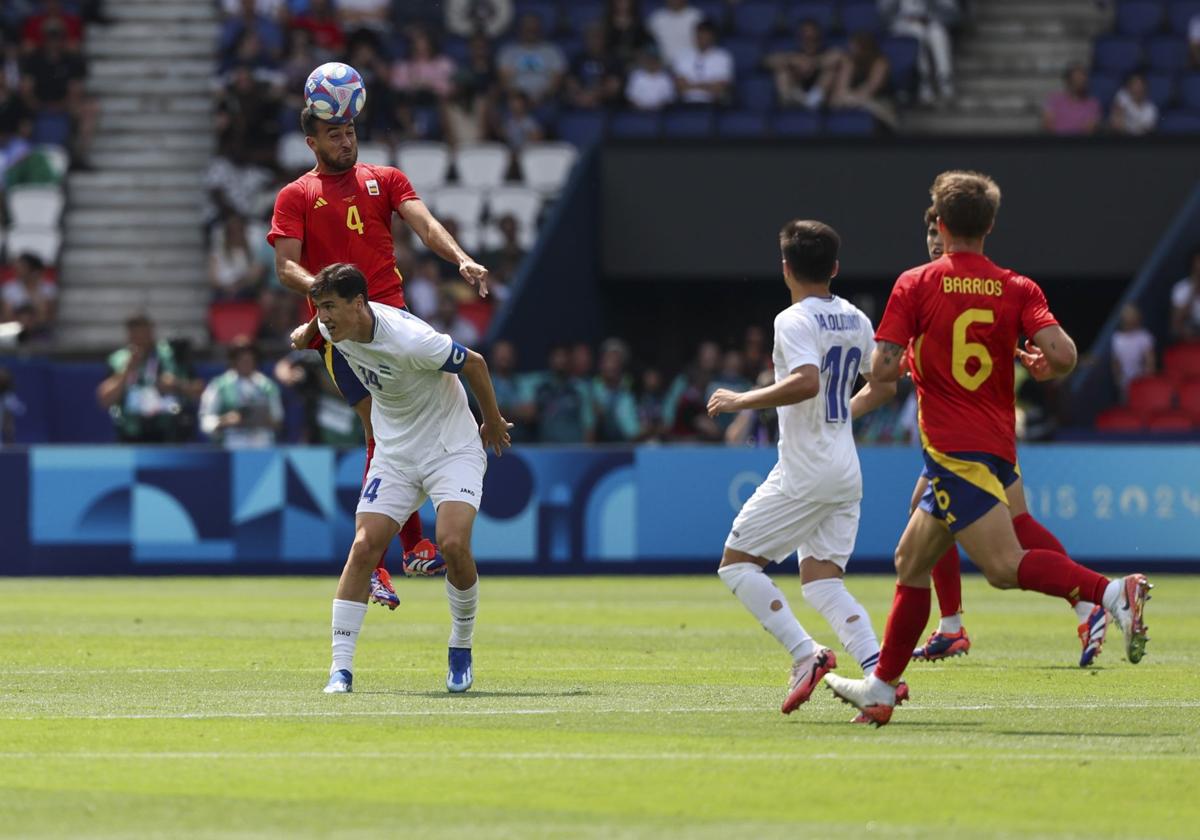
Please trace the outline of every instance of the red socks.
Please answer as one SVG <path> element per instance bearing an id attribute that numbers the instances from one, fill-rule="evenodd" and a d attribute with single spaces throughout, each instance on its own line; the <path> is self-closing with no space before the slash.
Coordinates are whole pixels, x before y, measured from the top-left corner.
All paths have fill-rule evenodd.
<path id="1" fill-rule="evenodd" d="M 1066 550 L 1054 535 L 1029 514 L 1025 513 L 1013 519 L 1014 528 L 1020 544 L 1024 549 L 1046 549 L 1062 554 L 1067 554 Z"/>
<path id="2" fill-rule="evenodd" d="M 1044 549 L 1034 549 L 1026 552 L 1017 570 L 1019 588 L 1076 600 L 1085 600 L 1097 604 L 1103 603 L 1103 594 L 1109 582 L 1107 578 L 1074 562 L 1065 554 Z"/>
<path id="3" fill-rule="evenodd" d="M 927 588 L 918 588 L 897 583 L 892 607 L 887 619 L 880 656 L 873 674 L 879 679 L 891 683 L 901 676 L 910 660 L 928 621 L 931 607 L 931 591 Z"/>
<path id="4" fill-rule="evenodd" d="M 421 520 L 418 512 L 414 512 L 405 523 L 402 527 L 399 535 L 403 550 L 406 553 L 410 552 L 423 540 L 423 533 Z"/>
<path id="5" fill-rule="evenodd" d="M 960 556 L 956 545 L 951 545 L 932 570 L 931 575 L 942 617 L 953 616 L 962 610 Z"/>

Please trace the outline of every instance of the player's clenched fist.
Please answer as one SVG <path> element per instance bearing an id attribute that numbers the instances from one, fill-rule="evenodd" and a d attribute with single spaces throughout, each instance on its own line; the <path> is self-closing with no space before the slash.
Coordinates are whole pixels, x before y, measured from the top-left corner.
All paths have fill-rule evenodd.
<path id="1" fill-rule="evenodd" d="M 722 413 L 729 413 L 738 411 L 737 400 L 740 395 L 736 392 L 726 389 L 717 389 L 711 396 L 707 405 L 707 411 L 710 417 L 715 417 Z"/>
<path id="2" fill-rule="evenodd" d="M 490 449 L 498 456 L 502 456 L 502 449 L 511 446 L 511 438 L 509 430 L 514 426 L 501 417 L 497 420 L 483 423 L 480 427 L 480 435 L 485 449 Z"/>
<path id="3" fill-rule="evenodd" d="M 482 298 L 487 296 L 487 286 L 486 282 L 489 271 L 482 265 L 470 259 L 466 259 L 461 262 L 459 266 L 459 270 L 460 274 L 464 280 L 474 286 L 478 287 L 479 294 Z"/>

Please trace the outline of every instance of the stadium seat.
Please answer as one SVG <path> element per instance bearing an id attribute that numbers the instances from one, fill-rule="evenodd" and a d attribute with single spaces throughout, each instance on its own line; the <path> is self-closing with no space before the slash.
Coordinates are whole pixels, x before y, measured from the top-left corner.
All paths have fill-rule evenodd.
<path id="1" fill-rule="evenodd" d="M 208 312 L 208 328 L 214 344 L 227 345 L 238 339 L 254 340 L 257 336 L 263 319 L 262 309 L 257 301 L 223 301 L 211 303 Z"/>
<path id="2" fill-rule="evenodd" d="M 722 45 L 732 54 L 735 70 L 735 79 L 744 75 L 753 73 L 760 69 L 765 54 L 763 49 L 764 45 L 762 39 L 752 38 L 729 38 Z"/>
<path id="3" fill-rule="evenodd" d="M 664 136 L 675 138 L 702 138 L 711 136 L 715 128 L 715 115 L 712 109 L 706 108 L 685 108 L 667 111 L 663 116 L 662 127 Z"/>
<path id="4" fill-rule="evenodd" d="M 604 136 L 606 124 L 606 115 L 604 111 L 580 110 L 563 112 L 559 117 L 556 126 L 556 133 L 561 140 L 571 144 L 582 150 L 592 146 Z"/>
<path id="5" fill-rule="evenodd" d="M 69 145 L 71 138 L 71 119 L 68 113 L 54 111 L 42 110 L 37 113 L 34 119 L 34 126 L 32 140 L 35 144 L 47 144 L 65 147 Z"/>
<path id="6" fill-rule="evenodd" d="M 1195 16 L 1200 15 L 1200 0 L 1172 0 L 1168 10 L 1168 14 L 1171 30 L 1179 36 L 1187 37 L 1190 23 Z"/>
<path id="7" fill-rule="evenodd" d="M 1147 424 L 1147 429 L 1152 432 L 1169 432 L 1184 433 L 1192 431 L 1196 424 L 1192 416 L 1187 412 L 1179 410 L 1172 410 L 1157 414 L 1150 419 Z"/>
<path id="8" fill-rule="evenodd" d="M 733 8 L 733 28 L 736 33 L 743 36 L 762 37 L 770 34 L 777 29 L 780 19 L 780 4 L 775 0 L 746 0 Z"/>
<path id="9" fill-rule="evenodd" d="M 1200 380 L 1184 383 L 1179 390 L 1179 406 L 1181 411 L 1186 411 L 1196 423 L 1200 425 Z"/>
<path id="10" fill-rule="evenodd" d="M 755 74 L 737 80 L 737 102 L 744 109 L 757 112 L 768 112 L 776 103 L 776 90 L 774 80 L 766 74 Z"/>
<path id="11" fill-rule="evenodd" d="M 429 141 L 416 141 L 402 144 L 397 151 L 397 165 L 407 176 L 418 191 L 437 189 L 446 184 L 450 166 L 450 149 L 445 143 Z"/>
<path id="12" fill-rule="evenodd" d="M 524 183 L 547 197 L 557 195 L 565 184 L 578 157 L 578 150 L 572 145 L 565 142 L 541 142 L 527 144 L 519 154 L 519 163 Z"/>
<path id="13" fill-rule="evenodd" d="M 767 116 L 763 113 L 758 113 L 750 111 L 734 111 L 720 114 L 717 123 L 717 132 L 720 137 L 737 138 L 762 137 L 767 135 L 768 131 Z"/>
<path id="14" fill-rule="evenodd" d="M 1148 95 L 1149 99 L 1161 110 L 1175 96 L 1175 78 L 1172 74 L 1152 73 L 1146 76 Z"/>
<path id="15" fill-rule="evenodd" d="M 820 121 L 818 115 L 812 112 L 804 111 L 788 111 L 774 115 L 771 120 L 771 130 L 776 136 L 789 137 L 814 136 L 818 134 L 820 129 Z"/>
<path id="16" fill-rule="evenodd" d="M 393 156 L 389 147 L 385 144 L 377 142 L 365 142 L 358 145 L 358 159 L 360 163 L 379 166 L 393 166 Z"/>
<path id="17" fill-rule="evenodd" d="M 468 186 L 449 186 L 432 193 L 427 200 L 438 219 L 453 218 L 461 229 L 477 229 L 482 220 L 485 200 L 485 191 L 480 188 Z"/>
<path id="18" fill-rule="evenodd" d="M 507 215 L 514 216 L 521 230 L 536 230 L 538 217 L 543 203 L 543 198 L 539 192 L 529 187 L 517 186 L 505 186 L 490 190 L 487 197 L 488 215 L 493 222 Z"/>
<path id="19" fill-rule="evenodd" d="M 1109 432 L 1135 432 L 1142 431 L 1145 423 L 1139 415 L 1124 408 L 1117 407 L 1105 411 L 1098 415 L 1095 421 L 1095 427 L 1098 431 Z"/>
<path id="20" fill-rule="evenodd" d="M 1146 43 L 1146 57 L 1149 67 L 1154 70 L 1173 72 L 1180 72 L 1189 68 L 1190 58 L 1187 41 L 1182 38 L 1166 36 L 1149 39 Z"/>
<path id="21" fill-rule="evenodd" d="M 455 165 L 460 185 L 489 188 L 498 186 L 504 182 L 511 160 L 510 151 L 505 144 L 496 142 L 483 142 L 471 144 L 465 144 L 458 149 L 455 155 Z"/>
<path id="22" fill-rule="evenodd" d="M 724 28 L 726 22 L 727 0 L 691 0 L 691 5 L 699 9 L 706 19 L 714 23 L 720 29 Z"/>
<path id="23" fill-rule="evenodd" d="M 1200 110 L 1200 72 L 1188 74 L 1180 77 L 1179 82 L 1179 97 L 1182 104 L 1188 108 L 1195 110 Z"/>
<path id="24" fill-rule="evenodd" d="M 605 3 L 594 0 L 573 0 L 566 4 L 566 21 L 569 30 L 577 35 L 585 32 L 589 25 L 598 22 L 603 24 L 605 15 Z"/>
<path id="25" fill-rule="evenodd" d="M 277 145 L 276 157 L 280 165 L 285 171 L 294 172 L 307 169 L 312 167 L 314 160 L 312 151 L 308 147 L 304 135 L 295 131 L 281 135 Z"/>
<path id="26" fill-rule="evenodd" d="M 1173 404 L 1175 392 L 1173 383 L 1167 378 L 1159 376 L 1146 376 L 1134 380 L 1129 387 L 1127 402 L 1127 407 L 1144 418 L 1171 409 Z"/>
<path id="27" fill-rule="evenodd" d="M 1173 110 L 1162 115 L 1158 125 L 1159 134 L 1178 135 L 1193 135 L 1200 134 L 1200 111 L 1190 110 Z"/>
<path id="28" fill-rule="evenodd" d="M 549 0 L 517 0 L 515 12 L 518 20 L 525 15 L 534 14 L 541 20 L 543 33 L 546 37 L 552 37 L 558 29 L 559 21 L 559 11 L 558 4 Z"/>
<path id="29" fill-rule="evenodd" d="M 448 36 L 441 43 L 441 52 L 454 61 L 457 66 L 461 67 L 469 64 L 470 56 L 470 44 L 469 39 L 456 36 Z"/>
<path id="30" fill-rule="evenodd" d="M 834 4 L 830 2 L 791 2 L 786 4 L 785 10 L 787 23 L 793 28 L 797 27 L 806 20 L 811 20 L 818 24 L 824 32 L 832 28 L 834 16 Z"/>
<path id="31" fill-rule="evenodd" d="M 1107 71 L 1123 77 L 1134 70 L 1142 62 L 1143 54 L 1141 42 L 1136 39 L 1118 36 L 1106 36 L 1096 40 L 1093 47 L 1093 65 L 1096 70 Z"/>
<path id="32" fill-rule="evenodd" d="M 32 186 L 28 187 L 13 187 L 8 192 L 8 204 L 12 225 L 29 228 L 56 228 L 61 220 L 64 204 L 63 190 L 57 186 Z"/>
<path id="33" fill-rule="evenodd" d="M 1168 348 L 1164 353 L 1164 374 L 1176 382 L 1182 382 L 1188 380 L 1200 380 L 1200 341 L 1177 344 Z"/>
<path id="34" fill-rule="evenodd" d="M 916 71 L 920 44 L 915 38 L 905 37 L 890 37 L 883 40 L 880 48 L 887 57 L 890 65 L 890 79 L 894 90 L 911 90 L 916 82 Z"/>
<path id="35" fill-rule="evenodd" d="M 7 246 L 9 254 L 34 253 L 47 264 L 52 265 L 57 264 L 59 251 L 61 246 L 61 235 L 56 228 L 34 228 L 14 227 L 9 231 Z"/>
<path id="36" fill-rule="evenodd" d="M 641 138 L 653 138 L 659 136 L 661 128 L 661 120 L 660 115 L 656 113 L 633 111 L 622 111 L 614 115 L 609 124 L 609 135 L 617 139 Z"/>
<path id="37" fill-rule="evenodd" d="M 1123 0 L 1117 7 L 1115 29 L 1119 34 L 1136 37 L 1142 37 L 1158 31 L 1164 22 L 1164 7 L 1161 0 Z"/>
<path id="38" fill-rule="evenodd" d="M 884 30 L 883 21 L 874 2 L 860 2 L 841 6 L 840 18 L 842 27 L 848 34 L 855 34 L 863 32 L 879 35 Z"/>
<path id="39" fill-rule="evenodd" d="M 824 128 L 825 132 L 832 135 L 849 136 L 871 136 L 875 131 L 875 119 L 869 112 L 861 110 L 833 110 L 825 117 Z"/>
<path id="40" fill-rule="evenodd" d="M 1090 76 L 1089 87 L 1090 91 L 1101 103 L 1103 107 L 1107 109 L 1121 86 L 1121 80 L 1118 76 L 1108 73 L 1097 73 Z"/>

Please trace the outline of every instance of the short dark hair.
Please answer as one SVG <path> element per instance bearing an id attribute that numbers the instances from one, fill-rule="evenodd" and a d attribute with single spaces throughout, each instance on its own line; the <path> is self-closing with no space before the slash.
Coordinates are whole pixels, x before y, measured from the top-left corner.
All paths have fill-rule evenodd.
<path id="1" fill-rule="evenodd" d="M 780 232 L 780 245 L 783 258 L 796 279 L 816 283 L 826 283 L 831 280 L 838 257 L 840 246 L 840 236 L 832 227 L 819 221 L 797 219 L 787 223 Z"/>
<path id="2" fill-rule="evenodd" d="M 45 268 L 45 263 L 39 255 L 33 252 L 25 251 L 18 255 L 16 262 L 23 262 L 28 266 L 31 271 L 43 271 Z"/>
<path id="3" fill-rule="evenodd" d="M 364 302 L 368 299 L 367 282 L 365 276 L 356 266 L 346 263 L 334 263 L 324 268 L 315 276 L 313 285 L 309 288 L 309 298 L 314 300 L 319 297 L 334 295 L 346 300 L 352 300 L 357 296 L 363 296 Z"/>
<path id="4" fill-rule="evenodd" d="M 704 31 L 716 37 L 718 33 L 718 29 L 714 21 L 708 18 L 704 18 L 697 23 L 693 31 L 697 32 Z"/>
<path id="5" fill-rule="evenodd" d="M 307 106 L 300 111 L 300 125 L 305 136 L 312 137 L 317 137 L 317 126 L 319 119 L 311 108 Z"/>
<path id="6" fill-rule="evenodd" d="M 938 215 L 935 207 L 932 205 L 927 208 L 924 214 L 924 220 L 926 227 L 937 224 Z"/>
<path id="7" fill-rule="evenodd" d="M 1001 192 L 995 181 L 985 174 L 973 171 L 951 170 L 938 175 L 930 189 L 933 205 L 939 219 L 952 234 L 969 239 L 977 239 L 987 235 L 992 228 L 1001 203 Z"/>

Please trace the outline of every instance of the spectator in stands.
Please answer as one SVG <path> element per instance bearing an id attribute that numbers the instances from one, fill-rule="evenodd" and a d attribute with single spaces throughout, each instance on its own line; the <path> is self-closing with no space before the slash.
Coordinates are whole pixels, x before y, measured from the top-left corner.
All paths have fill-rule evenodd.
<path id="1" fill-rule="evenodd" d="M 1081 64 L 1076 63 L 1069 66 L 1064 73 L 1064 89 L 1049 95 L 1045 103 L 1043 114 L 1043 124 L 1046 131 L 1058 135 L 1090 135 L 1097 131 L 1101 118 L 1101 105 L 1098 99 L 1089 92 L 1087 69 Z"/>
<path id="2" fill-rule="evenodd" d="M 1200 247 L 1192 253 L 1190 274 L 1176 283 L 1172 289 L 1171 300 L 1171 332 L 1174 339 L 1181 341 L 1200 340 Z"/>
<path id="3" fill-rule="evenodd" d="M 135 315 L 126 322 L 128 345 L 109 355 L 108 362 L 111 373 L 97 388 L 97 398 L 101 407 L 107 409 L 112 417 L 118 438 L 122 443 L 159 443 L 180 441 L 189 426 L 183 415 L 183 406 L 195 396 L 202 384 L 188 378 L 170 343 L 155 338 L 154 326 L 147 315 Z"/>
<path id="4" fill-rule="evenodd" d="M 674 439 L 687 440 L 716 441 L 722 439 L 722 431 L 707 413 L 707 397 L 709 386 L 717 373 L 721 362 L 720 347 L 715 342 L 705 341 L 699 346 L 695 360 L 685 372 L 676 377 L 664 400 L 664 421 L 670 437 Z"/>
<path id="5" fill-rule="evenodd" d="M 742 354 L 744 362 L 743 372 L 744 376 L 752 381 L 756 380 L 762 371 L 768 369 L 771 361 L 766 344 L 766 335 L 764 329 L 757 325 L 751 325 L 746 328 L 743 339 Z"/>
<path id="6" fill-rule="evenodd" d="M 530 441 L 534 439 L 533 428 L 536 421 L 536 409 L 530 398 L 525 379 L 516 372 L 517 353 L 514 345 L 506 340 L 499 340 L 493 345 L 488 358 L 488 367 L 499 407 L 503 416 L 515 424 L 511 432 L 514 440 Z"/>
<path id="7" fill-rule="evenodd" d="M 42 27 L 45 43 L 27 54 L 21 66 L 22 92 L 26 105 L 30 110 L 56 112 L 69 115 L 73 123 L 76 161 L 80 166 L 85 161 L 98 115 L 96 102 L 85 95 L 84 84 L 86 69 L 82 56 L 67 49 L 64 29 L 60 21 L 50 18 Z"/>
<path id="8" fill-rule="evenodd" d="M 16 418 L 23 415 L 26 407 L 13 390 L 13 382 L 11 374 L 6 368 L 0 368 L 0 447 L 13 444 L 15 437 L 15 428 Z"/>
<path id="9" fill-rule="evenodd" d="M 508 92 L 519 91 L 525 93 L 535 105 L 557 95 L 567 68 L 566 56 L 558 45 L 545 39 L 543 35 L 541 18 L 535 14 L 526 14 L 520 20 L 518 40 L 506 46 L 500 51 L 498 62 L 501 83 Z"/>
<path id="10" fill-rule="evenodd" d="M 326 53 L 313 48 L 313 35 L 309 30 L 300 28 L 291 28 L 288 34 L 288 54 L 280 69 L 282 81 L 283 110 L 286 114 L 297 113 L 304 107 L 304 86 L 308 76 L 314 68 L 329 60 Z"/>
<path id="11" fill-rule="evenodd" d="M 499 86 L 499 76 L 491 44 L 485 36 L 479 35 L 472 37 L 468 42 L 467 60 L 465 66 L 461 68 L 456 82 L 469 88 L 478 95 L 486 98 L 491 97 Z"/>
<path id="12" fill-rule="evenodd" d="M 46 277 L 44 263 L 40 257 L 32 253 L 23 253 L 17 257 L 13 264 L 14 278 L 0 287 L 0 321 L 16 320 L 17 311 L 27 307 L 31 310 L 26 321 L 26 339 L 44 337 L 49 335 L 54 325 L 57 305 L 57 286 Z"/>
<path id="13" fill-rule="evenodd" d="M 858 33 L 851 37 L 848 53 L 839 60 L 836 77 L 830 98 L 830 106 L 841 109 L 861 109 L 869 112 L 882 123 L 894 127 L 896 116 L 890 83 L 890 63 L 879 47 L 874 37 L 867 33 Z"/>
<path id="14" fill-rule="evenodd" d="M 596 425 L 595 440 L 601 443 L 619 443 L 633 441 L 638 437 L 641 427 L 639 421 L 638 408 L 626 370 L 629 353 L 627 346 L 618 339 L 612 338 L 605 341 L 601 348 L 598 374 L 591 383 L 591 397 L 594 408 Z"/>
<path id="15" fill-rule="evenodd" d="M 507 261 L 517 263 L 524 257 L 524 251 L 521 245 L 518 224 L 516 217 L 510 214 L 505 214 L 496 221 L 496 226 L 501 236 L 500 246 L 485 253 L 484 263 L 489 266 L 502 263 Z"/>
<path id="16" fill-rule="evenodd" d="M 725 426 L 724 441 L 726 445 L 733 446 L 761 447 L 774 445 L 778 440 L 778 414 L 775 408 L 756 410 L 744 410 L 733 416 L 732 421 Z M 763 370 L 756 379 L 756 387 L 765 387 L 774 384 L 774 373 L 768 370 Z M 870 413 L 869 417 L 874 417 L 879 411 Z"/>
<path id="17" fill-rule="evenodd" d="M 233 70 L 243 67 L 249 69 L 253 78 L 261 84 L 282 87 L 285 77 L 280 68 L 279 57 L 266 50 L 255 30 L 246 30 L 240 37 L 233 52 L 222 64 L 223 83 L 227 85 L 233 83 Z"/>
<path id="18" fill-rule="evenodd" d="M 252 259 L 246 232 L 245 220 L 240 216 L 234 214 L 227 217 L 223 225 L 214 236 L 210 251 L 209 272 L 213 300 L 247 300 L 256 298 L 263 279 L 262 265 Z"/>
<path id="19" fill-rule="evenodd" d="M 237 15 L 227 19 L 223 26 L 220 41 L 220 51 L 223 56 L 229 56 L 233 54 L 246 31 L 254 33 L 267 51 L 277 59 L 282 56 L 285 46 L 285 38 L 283 28 L 272 17 L 259 12 L 255 0 L 241 0 Z"/>
<path id="20" fill-rule="evenodd" d="M 586 385 L 570 374 L 570 354 L 566 346 L 556 346 L 551 351 L 549 358 L 549 372 L 537 385 L 533 394 L 538 420 L 538 441 L 545 443 L 591 443 L 595 437 L 595 418 Z"/>
<path id="21" fill-rule="evenodd" d="M 489 38 L 498 38 L 506 32 L 512 21 L 514 13 L 512 0 L 444 0 L 445 14 L 445 27 L 450 33 L 462 37 L 468 37 L 479 34 Z"/>
<path id="22" fill-rule="evenodd" d="M 592 347 L 588 342 L 578 341 L 571 345 L 569 367 L 570 375 L 579 381 L 585 383 L 591 380 L 594 373 L 595 362 Z"/>
<path id="23" fill-rule="evenodd" d="M 625 91 L 626 98 L 633 107 L 640 110 L 657 111 L 674 102 L 676 98 L 675 78 L 665 69 L 656 49 L 650 46 L 642 50 L 637 65 L 628 76 Z"/>
<path id="24" fill-rule="evenodd" d="M 253 0 L 254 9 L 256 14 L 269 19 L 277 20 L 289 9 L 289 3 L 285 0 Z M 227 18 L 234 18 L 242 14 L 244 7 L 242 0 L 221 0 L 221 10 Z"/>
<path id="25" fill-rule="evenodd" d="M 1123 399 L 1128 390 L 1129 383 L 1139 377 L 1152 374 L 1155 369 L 1155 343 L 1153 335 L 1142 326 L 1141 312 L 1134 304 L 1127 304 L 1122 308 L 1118 330 L 1113 335 L 1111 349 L 1114 380 Z"/>
<path id="26" fill-rule="evenodd" d="M 531 104 L 528 96 L 518 90 L 508 94 L 506 107 L 499 116 L 495 134 L 516 153 L 530 143 L 541 141 L 545 136 L 545 131 L 532 112 Z"/>
<path id="27" fill-rule="evenodd" d="M 674 67 L 680 58 L 695 51 L 695 30 L 703 20 L 703 13 L 689 4 L 688 0 L 666 0 L 665 6 L 653 11 L 647 21 L 647 28 L 654 38 L 660 53 L 668 65 Z"/>
<path id="28" fill-rule="evenodd" d="M 622 72 L 620 64 L 609 55 L 603 24 L 596 22 L 588 26 L 584 34 L 584 51 L 572 62 L 565 89 L 567 102 L 576 108 L 594 108 L 611 106 L 617 103 L 621 95 L 622 83 Z"/>
<path id="29" fill-rule="evenodd" d="M 800 106 L 815 110 L 822 106 L 832 89 L 837 72 L 838 56 L 836 52 L 825 47 L 821 29 L 815 21 L 807 20 L 801 23 L 797 31 L 797 49 L 769 54 L 764 63 L 773 74 L 779 103 L 784 106 Z"/>
<path id="30" fill-rule="evenodd" d="M 417 262 L 412 273 L 405 276 L 404 287 L 405 301 L 413 313 L 424 320 L 429 321 L 437 316 L 439 301 L 439 286 L 440 282 L 438 260 L 432 257 L 426 257 Z M 446 221 L 443 217 L 443 227 Z"/>
<path id="31" fill-rule="evenodd" d="M 33 147 L 31 142 L 34 124 L 34 113 L 20 93 L 8 86 L 6 74 L 0 69 L 0 225 L 3 224 L 4 193 L 8 170 L 27 156 Z"/>
<path id="32" fill-rule="evenodd" d="M 280 132 L 279 115 L 282 100 L 280 87 L 262 84 L 256 79 L 252 68 L 242 63 L 232 70 L 230 85 L 217 102 L 218 124 L 221 135 L 218 139 L 219 146 L 239 148 L 249 161 L 265 166 L 274 165 Z"/>
<path id="33" fill-rule="evenodd" d="M 228 448 L 265 447 L 272 445 L 283 420 L 283 407 L 278 385 L 258 370 L 259 358 L 253 344 L 246 340 L 238 340 L 229 349 L 229 369 L 211 381 L 205 388 L 200 400 L 199 421 L 201 431 L 212 440 Z"/>
<path id="34" fill-rule="evenodd" d="M 880 10 L 889 20 L 892 34 L 916 39 L 920 45 L 918 57 L 918 75 L 919 79 L 918 98 L 922 104 L 932 104 L 939 99 L 944 102 L 953 98 L 952 44 L 949 29 L 959 21 L 961 13 L 957 0 L 880 0 Z"/>
<path id="35" fill-rule="evenodd" d="M 706 390 L 706 401 L 718 388 L 724 388 L 741 392 L 748 390 L 752 387 L 751 382 L 743 376 L 744 362 L 741 353 L 736 350 L 727 350 L 723 356 L 720 370 L 709 384 Z M 738 416 L 733 414 L 723 414 L 716 418 L 717 425 L 725 432 Z"/>
<path id="36" fill-rule="evenodd" d="M 343 53 L 346 45 L 346 36 L 331 0 L 309 0 L 308 9 L 292 18 L 291 26 L 294 30 L 308 33 L 317 61 L 309 70 L 321 63 L 332 60 Z"/>
<path id="37" fill-rule="evenodd" d="M 460 71 L 456 76 L 451 91 L 451 95 L 442 102 L 441 119 L 444 138 L 449 145 L 456 148 L 465 144 L 477 143 L 486 140 L 488 136 L 488 127 L 491 117 L 486 87 L 482 90 L 472 83 L 470 73 Z"/>
<path id="38" fill-rule="evenodd" d="M 605 33 L 608 54 L 622 67 L 628 69 L 637 61 L 642 51 L 652 40 L 643 23 L 639 0 L 608 0 L 604 20 Z"/>
<path id="39" fill-rule="evenodd" d="M 346 32 L 353 36 L 355 32 L 388 33 L 390 26 L 391 0 L 336 0 L 337 10 Z"/>
<path id="40" fill-rule="evenodd" d="M 291 333 L 298 322 L 307 316 L 307 310 L 300 311 L 297 296 L 281 287 L 271 287 L 263 290 L 259 300 L 262 318 L 256 339 L 258 346 L 263 352 L 273 354 L 291 352 Z"/>
<path id="41" fill-rule="evenodd" d="M 734 78 L 734 65 L 733 58 L 729 51 L 717 45 L 717 31 L 714 24 L 703 19 L 694 29 L 694 49 L 678 53 L 673 63 L 676 85 L 682 102 L 692 104 L 718 104 L 728 101 Z"/>
<path id="42" fill-rule="evenodd" d="M 660 441 L 665 438 L 666 430 L 664 419 L 664 383 L 662 375 L 656 368 L 651 367 L 643 371 L 640 388 L 637 398 L 637 413 L 639 428 L 637 441 Z"/>
<path id="43" fill-rule="evenodd" d="M 391 87 L 402 100 L 411 104 L 424 105 L 434 104 L 451 93 L 455 69 L 454 61 L 444 54 L 438 52 L 429 33 L 420 29 L 414 29 L 409 36 L 410 45 L 408 56 L 393 63 L 391 73 Z"/>
<path id="44" fill-rule="evenodd" d="M 45 47 L 49 37 L 48 28 L 58 28 L 63 34 L 65 50 L 79 52 L 84 34 L 82 18 L 65 8 L 60 0 L 41 0 L 41 11 L 36 12 L 25 19 L 21 33 L 22 49 L 26 52 L 31 52 Z"/>
<path id="45" fill-rule="evenodd" d="M 449 335 L 459 344 L 472 347 L 478 343 L 480 335 L 473 323 L 460 315 L 458 301 L 453 286 L 445 283 L 439 292 L 437 309 L 426 321 L 438 331 Z"/>
<path id="46" fill-rule="evenodd" d="M 1110 117 L 1111 128 L 1117 133 L 1129 135 L 1144 135 L 1154 131 L 1158 120 L 1158 109 L 1154 102 L 1149 99 L 1145 77 L 1140 73 L 1134 73 L 1129 76 L 1124 85 L 1117 93 L 1114 99 Z"/>
<path id="47" fill-rule="evenodd" d="M 303 418 L 301 434 L 301 442 L 343 447 L 361 445 L 363 434 L 360 421 L 352 408 L 348 406 L 325 369 L 319 354 L 293 350 L 277 362 L 274 371 L 276 379 L 283 385 L 294 390 L 301 401 Z"/>
<path id="48" fill-rule="evenodd" d="M 1191 18 L 1188 25 L 1188 31 L 1189 53 L 1191 61 L 1191 66 L 1195 69 L 1200 69 L 1200 12 Z"/>
<path id="49" fill-rule="evenodd" d="M 367 89 L 371 94 L 367 96 L 366 104 L 355 121 L 356 132 L 360 142 L 369 142 L 375 139 L 375 135 L 391 129 L 387 117 L 393 106 L 387 85 L 391 69 L 383 56 L 377 37 L 369 33 L 361 32 L 350 39 L 348 62 L 359 72 Z M 426 136 L 429 132 L 429 128 L 423 125 L 415 136 Z"/>

